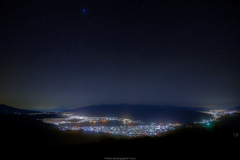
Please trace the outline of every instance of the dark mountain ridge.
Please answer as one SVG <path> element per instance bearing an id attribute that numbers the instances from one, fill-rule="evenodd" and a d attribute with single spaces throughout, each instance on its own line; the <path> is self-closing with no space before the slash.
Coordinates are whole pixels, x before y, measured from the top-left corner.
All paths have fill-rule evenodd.
<path id="1" fill-rule="evenodd" d="M 37 111 L 32 111 L 28 110 L 20 109 L 13 107 L 3 104 L 0 104 L 0 113 L 11 114 L 23 114 L 36 113 L 40 113 Z"/>
<path id="2" fill-rule="evenodd" d="M 229 111 L 240 111 L 240 106 L 236 106 L 238 107 L 234 107 L 227 110 Z"/>
<path id="3" fill-rule="evenodd" d="M 73 112 L 74 114 L 78 114 L 84 116 L 88 116 L 105 117 L 103 116 L 114 117 L 125 118 L 135 120 L 139 120 L 145 122 L 168 123 L 181 123 L 181 124 L 194 122 L 197 121 L 201 121 L 204 119 L 209 119 L 213 117 L 209 114 L 205 114 L 197 111 L 207 110 L 204 108 L 185 107 L 169 106 L 146 105 L 141 105 L 119 104 L 103 104 L 101 105 L 93 105 L 88 107 L 78 108 L 73 110 L 69 110 L 69 112 Z M 21 114 L 38 113 L 40 112 L 20 109 L 8 106 L 8 105 L 1 104 L 0 107 L 0 113 L 17 114 Z"/>

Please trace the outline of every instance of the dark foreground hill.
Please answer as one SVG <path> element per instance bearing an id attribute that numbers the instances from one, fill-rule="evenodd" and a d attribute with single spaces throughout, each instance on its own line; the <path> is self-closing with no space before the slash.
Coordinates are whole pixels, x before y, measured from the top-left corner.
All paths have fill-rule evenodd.
<path id="1" fill-rule="evenodd" d="M 73 153 L 80 151 L 83 153 L 90 151 L 90 152 L 81 155 L 90 158 L 96 158 L 103 159 L 106 157 L 114 158 L 112 157 L 134 157 L 137 159 L 157 159 L 167 158 L 169 159 L 182 158 L 186 159 L 203 158 L 221 158 L 225 156 L 230 159 L 237 155 L 240 143 L 240 124 L 231 124 L 240 121 L 240 114 L 233 114 L 231 115 L 226 115 L 215 122 L 211 122 L 211 125 L 203 125 L 200 127 L 184 128 L 178 129 L 174 131 L 167 132 L 157 137 L 142 137 L 131 139 L 124 139 L 106 138 L 99 142 L 95 142 L 82 145 L 72 145 L 58 148 L 60 151 L 64 151 L 68 152 Z"/>
<path id="2" fill-rule="evenodd" d="M 1 145 L 6 148 L 13 149 L 24 149 L 29 150 L 33 149 L 40 150 L 48 148 L 48 149 L 67 145 L 72 144 L 78 144 L 87 143 L 100 140 L 102 135 L 100 134 L 90 134 L 86 135 L 81 131 L 61 131 L 51 124 L 47 124 L 42 122 L 41 120 L 37 120 L 39 117 L 39 115 L 33 116 L 35 115 L 15 114 L 0 114 L 1 130 Z M 50 117 L 50 115 L 43 115 L 39 118 L 42 118 L 45 116 Z M 53 114 L 52 117 L 56 117 Z"/>
<path id="3" fill-rule="evenodd" d="M 95 105 L 87 107 L 80 108 L 70 111 L 84 116 L 107 116 L 112 117 L 127 118 L 135 120 L 140 120 L 146 122 L 167 123 L 180 123 L 182 124 L 197 121 L 201 121 L 204 119 L 209 119 L 213 117 L 211 115 L 198 112 L 200 110 L 204 110 L 204 108 L 181 107 L 170 106 L 166 106 L 144 105 L 134 105 L 126 104 L 108 105 L 105 104 L 101 105 Z"/>
<path id="4" fill-rule="evenodd" d="M 23 157 L 31 159 L 33 154 L 34 156 L 46 158 L 73 158 L 77 156 L 81 159 L 90 159 L 94 158 L 99 159 L 118 157 L 130 157 L 138 159 L 152 159 L 156 156 L 167 156 L 170 158 L 179 158 L 183 156 L 189 157 L 193 152 L 197 157 L 202 156 L 209 156 L 209 154 L 218 157 L 224 153 L 231 153 L 230 155 L 234 154 L 237 146 L 239 146 L 240 138 L 236 135 L 240 134 L 240 127 L 238 122 L 240 121 L 240 114 L 226 115 L 217 121 L 216 122 L 212 122 L 210 126 L 186 128 L 178 129 L 174 131 L 166 133 L 158 137 L 145 137 L 132 139 L 120 137 L 117 138 L 113 136 L 104 134 L 85 134 L 80 131 L 61 131 L 49 124 L 45 124 L 40 121 L 36 120 L 34 116 L 27 115 L 5 114 L 0 114 L 1 130 L 1 140 L 2 156 L 14 156 L 17 158 Z"/>

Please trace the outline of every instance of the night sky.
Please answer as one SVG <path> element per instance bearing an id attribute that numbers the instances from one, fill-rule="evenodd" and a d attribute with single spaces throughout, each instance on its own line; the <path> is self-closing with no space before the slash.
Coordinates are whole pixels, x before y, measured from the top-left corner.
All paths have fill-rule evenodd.
<path id="1" fill-rule="evenodd" d="M 195 0 L 182 1 L 166 0 L 157 1 L 125 0 L 93 0 L 80 1 L 72 0 L 35 0 L 23 1 L 1 0 L 0 5 L 0 102 L 1 103 L 24 109 L 50 109 L 64 106 L 71 109 L 75 108 L 101 104 L 117 104 L 121 103 L 200 107 L 234 107 L 240 105 L 240 5 L 235 1 L 209 0 L 205 1 Z"/>

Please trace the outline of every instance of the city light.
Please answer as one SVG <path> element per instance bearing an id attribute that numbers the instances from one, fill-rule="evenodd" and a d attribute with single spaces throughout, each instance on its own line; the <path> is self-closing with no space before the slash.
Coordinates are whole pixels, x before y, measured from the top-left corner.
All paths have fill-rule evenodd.
<path id="1" fill-rule="evenodd" d="M 177 126 L 181 126 L 181 124 L 177 123 L 169 124 L 171 123 L 164 123 L 156 124 L 155 122 L 147 123 L 139 121 L 141 120 L 136 121 L 128 119 L 121 118 L 115 117 L 88 117 L 69 114 L 64 118 L 47 118 L 43 119 L 44 124 L 45 123 L 50 123 L 55 125 L 61 130 L 80 130 L 94 132 L 99 132 L 112 134 L 116 135 L 120 135 L 132 137 L 141 136 L 155 136 L 161 133 L 166 132 L 170 130 L 175 130 L 176 125 Z M 231 114 L 235 112 L 231 112 L 223 110 L 209 110 L 211 111 L 203 112 L 204 113 L 211 114 L 215 118 L 208 120 L 205 119 L 200 122 L 194 122 L 194 124 L 200 123 L 201 124 L 206 124 L 207 126 L 211 126 L 209 122 L 216 120 L 220 117 L 227 114 Z M 110 121 L 114 122 L 114 126 L 107 126 L 97 125 L 100 123 L 104 122 L 105 124 Z M 90 123 L 86 126 L 84 126 L 80 123 L 85 123 L 86 125 L 86 122 Z M 122 125 L 115 125 L 117 121 Z M 76 121 L 77 118 L 80 121 Z M 189 126 L 187 127 L 191 127 L 193 126 Z"/>
<path id="2" fill-rule="evenodd" d="M 159 124 L 152 122 L 148 124 L 145 123 L 140 121 L 137 121 L 115 117 L 88 117 L 75 115 L 75 116 L 71 115 L 67 115 L 67 117 L 65 118 L 45 119 L 44 122 L 46 123 L 50 123 L 55 125 L 61 130 L 80 130 L 94 132 L 100 132 L 112 134 L 116 135 L 120 135 L 134 137 L 145 135 L 150 136 L 155 136 L 159 134 L 160 133 L 165 132 L 169 130 L 175 130 L 174 126 L 180 126 L 180 123 L 168 124 L 163 123 Z M 125 125 L 115 126 L 98 126 L 98 123 L 104 122 L 105 123 L 109 121 L 119 121 L 119 122 L 124 124 Z M 80 124 L 84 122 L 88 122 L 91 124 L 87 126 L 80 126 Z M 80 119 L 80 121 L 75 121 L 76 119 Z M 94 123 L 95 124 L 94 126 L 90 125 Z"/>
<path id="3" fill-rule="evenodd" d="M 210 114 L 213 115 L 214 118 L 209 120 L 204 120 L 201 122 L 194 122 L 194 124 L 201 123 L 207 123 L 208 126 L 210 124 L 207 122 L 216 120 L 222 116 L 226 115 L 227 114 L 232 114 L 233 112 L 234 111 L 219 110 L 211 110 L 209 111 L 202 111 L 202 113 Z"/>

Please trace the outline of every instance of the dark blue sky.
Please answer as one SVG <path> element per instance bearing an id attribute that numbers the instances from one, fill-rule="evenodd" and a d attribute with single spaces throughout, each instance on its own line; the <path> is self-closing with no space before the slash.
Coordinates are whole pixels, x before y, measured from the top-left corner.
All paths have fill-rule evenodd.
<path id="1" fill-rule="evenodd" d="M 0 103 L 26 109 L 53 108 L 64 106 L 71 108 L 83 107 L 95 104 L 116 104 L 120 103 L 166 105 L 201 107 L 234 107 L 240 105 L 240 27 L 240 7 L 236 1 L 174 1 L 168 0 L 164 1 L 124 1 L 120 0 L 108 1 L 93 1 L 89 0 L 83 1 L 62 0 L 54 1 L 20 1 L 2 0 L 0 4 L 0 19 L 1 23 L 0 30 Z"/>

